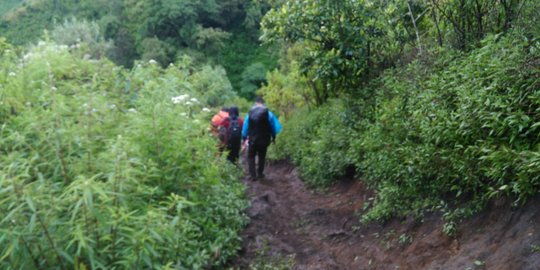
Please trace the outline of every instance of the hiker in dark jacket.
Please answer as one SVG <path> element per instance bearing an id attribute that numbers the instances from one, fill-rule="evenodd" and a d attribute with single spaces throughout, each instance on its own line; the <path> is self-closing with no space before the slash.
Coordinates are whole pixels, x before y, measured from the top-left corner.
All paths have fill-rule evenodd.
<path id="1" fill-rule="evenodd" d="M 243 121 L 239 114 L 238 107 L 232 106 L 229 110 L 229 117 L 225 119 L 225 123 L 224 124 L 227 129 L 227 150 L 229 151 L 227 159 L 233 163 L 235 163 L 239 158 L 242 136 Z"/>
<path id="2" fill-rule="evenodd" d="M 242 131 L 242 136 L 244 140 L 248 139 L 248 161 L 249 173 L 252 180 L 256 180 L 258 178 L 264 178 L 264 170 L 266 154 L 269 144 L 275 142 L 276 135 L 281 131 L 282 127 L 276 116 L 265 107 L 263 97 L 256 97 L 255 104 L 251 109 L 245 119 Z M 256 171 L 255 159 L 256 155 L 258 158 L 257 170 Z"/>

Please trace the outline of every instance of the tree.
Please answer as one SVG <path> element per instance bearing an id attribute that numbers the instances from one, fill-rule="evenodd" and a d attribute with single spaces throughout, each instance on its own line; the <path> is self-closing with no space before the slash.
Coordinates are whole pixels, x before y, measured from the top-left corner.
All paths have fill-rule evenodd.
<path id="1" fill-rule="evenodd" d="M 267 103 L 282 117 L 289 118 L 295 111 L 304 106 L 313 104 L 312 92 L 310 91 L 307 78 L 301 74 L 298 60 L 298 56 L 302 52 L 303 48 L 300 43 L 287 49 L 286 53 L 282 58 L 279 69 L 274 70 L 267 73 L 266 78 L 267 83 L 260 88 L 257 93 L 263 95 Z"/>
<path id="2" fill-rule="evenodd" d="M 105 40 L 102 35 L 99 27 L 97 23 L 84 20 L 78 20 L 74 17 L 70 19 L 66 19 L 63 24 L 56 26 L 51 33 L 51 38 L 58 44 L 70 46 L 76 46 L 81 43 L 88 45 L 88 53 L 93 57 L 98 59 L 107 55 L 110 51 L 114 49 L 114 45 L 113 42 Z"/>
<path id="3" fill-rule="evenodd" d="M 142 50 L 141 56 L 143 61 L 147 61 L 154 60 L 158 62 L 163 66 L 167 66 L 170 63 L 174 61 L 172 56 L 173 52 L 173 48 L 171 46 L 155 37 L 149 38 L 144 39 L 141 46 Z"/>
<path id="4" fill-rule="evenodd" d="M 247 67 L 242 73 L 242 79 L 240 93 L 246 98 L 250 100 L 254 99 L 255 93 L 262 85 L 266 80 L 266 76 L 267 68 L 261 63 L 257 62 Z"/>
<path id="5" fill-rule="evenodd" d="M 383 2 L 377 4 L 373 1 L 366 0 L 362 1 L 348 0 L 343 1 L 321 0 L 307 0 L 305 1 L 287 1 L 280 7 L 271 9 L 262 21 L 263 39 L 268 42 L 283 41 L 288 43 L 303 42 L 305 49 L 301 63 L 301 72 L 310 78 L 316 102 L 322 105 L 329 97 L 345 93 L 356 92 L 376 73 L 380 66 L 385 66 L 388 58 L 394 59 L 400 52 L 399 41 L 402 35 L 399 20 L 394 20 L 397 9 L 390 3 Z"/>
<path id="6" fill-rule="evenodd" d="M 441 16 L 445 24 L 449 26 L 453 44 L 451 44 L 460 49 L 467 49 L 483 38 L 489 33 L 499 33 L 508 31 L 512 25 L 521 15 L 524 5 L 535 1 L 519 0 L 451 0 L 447 1 L 437 0 L 430 0 L 429 3 L 433 9 L 437 11 Z"/>
<path id="7" fill-rule="evenodd" d="M 203 28 L 202 26 L 198 25 L 196 33 L 193 37 L 196 45 L 196 48 L 201 51 L 206 55 L 219 57 L 219 53 L 225 45 L 224 41 L 230 38 L 231 34 L 222 30 L 218 28 Z"/>

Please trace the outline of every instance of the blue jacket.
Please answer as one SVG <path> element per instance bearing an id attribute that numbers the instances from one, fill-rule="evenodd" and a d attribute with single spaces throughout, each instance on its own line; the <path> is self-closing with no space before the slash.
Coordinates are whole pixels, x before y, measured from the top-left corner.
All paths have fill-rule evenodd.
<path id="1" fill-rule="evenodd" d="M 277 117 L 270 111 L 268 111 L 270 124 L 272 131 L 272 138 L 275 138 L 277 134 L 281 132 L 282 128 L 282 126 Z M 242 136 L 244 140 L 248 137 L 249 121 L 249 114 L 245 117 L 242 130 Z"/>

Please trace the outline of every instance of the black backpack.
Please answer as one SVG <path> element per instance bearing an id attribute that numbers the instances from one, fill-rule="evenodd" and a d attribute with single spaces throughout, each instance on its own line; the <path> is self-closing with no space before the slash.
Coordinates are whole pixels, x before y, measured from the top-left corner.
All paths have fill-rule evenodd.
<path id="1" fill-rule="evenodd" d="M 242 127 L 240 124 L 238 117 L 234 117 L 236 118 L 229 118 L 230 121 L 227 136 L 227 143 L 229 147 L 237 146 L 241 144 L 242 134 Z"/>
<path id="2" fill-rule="evenodd" d="M 252 143 L 261 144 L 269 144 L 271 139 L 272 132 L 269 117 L 269 112 L 267 108 L 260 106 L 256 106 L 250 110 L 249 115 L 249 126 L 248 135 Z"/>

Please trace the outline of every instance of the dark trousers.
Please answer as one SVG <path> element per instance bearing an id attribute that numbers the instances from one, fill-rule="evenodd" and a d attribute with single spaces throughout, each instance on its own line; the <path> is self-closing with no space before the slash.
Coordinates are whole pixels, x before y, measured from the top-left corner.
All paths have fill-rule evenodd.
<path id="1" fill-rule="evenodd" d="M 250 176 L 255 179 L 257 176 L 257 174 L 260 178 L 263 174 L 265 165 L 265 161 L 268 145 L 269 144 L 249 144 L 248 153 L 248 164 Z M 256 169 L 255 158 L 257 155 L 257 159 L 258 157 L 257 172 Z"/>
<path id="2" fill-rule="evenodd" d="M 233 145 L 229 145 L 228 148 L 229 153 L 228 154 L 227 158 L 230 162 L 235 163 L 236 163 L 239 158 L 240 153 L 240 149 L 241 145 L 240 144 L 237 144 Z"/>

